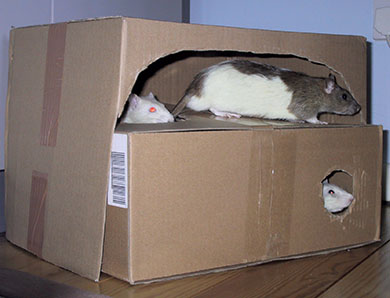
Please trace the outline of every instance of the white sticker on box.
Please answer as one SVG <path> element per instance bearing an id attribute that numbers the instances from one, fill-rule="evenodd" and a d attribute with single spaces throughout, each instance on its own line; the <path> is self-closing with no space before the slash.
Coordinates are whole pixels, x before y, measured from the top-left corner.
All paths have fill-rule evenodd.
<path id="1" fill-rule="evenodd" d="M 114 134 L 111 152 L 110 167 L 109 179 L 108 196 L 108 205 L 114 206 L 122 208 L 128 208 L 128 167 L 127 144 L 127 134 Z"/>

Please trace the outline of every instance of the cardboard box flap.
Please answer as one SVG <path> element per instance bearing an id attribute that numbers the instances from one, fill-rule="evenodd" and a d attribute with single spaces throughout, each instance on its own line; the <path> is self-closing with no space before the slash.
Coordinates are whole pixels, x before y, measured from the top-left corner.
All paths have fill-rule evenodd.
<path id="1" fill-rule="evenodd" d="M 95 280 L 99 277 L 101 264 L 110 146 L 115 123 L 118 104 L 122 31 L 122 19 L 105 19 L 95 21 L 67 23 L 17 29 L 11 31 L 10 84 L 8 99 L 6 175 L 7 181 L 7 238 L 14 243 L 53 263 Z"/>

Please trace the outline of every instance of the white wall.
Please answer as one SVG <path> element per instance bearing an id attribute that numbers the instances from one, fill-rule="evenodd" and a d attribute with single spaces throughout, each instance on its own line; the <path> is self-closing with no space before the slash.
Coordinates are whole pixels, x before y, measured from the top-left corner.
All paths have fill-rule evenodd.
<path id="1" fill-rule="evenodd" d="M 178 0 L 32 0 L 18 0 L 6 1 L 4 0 L 0 2 L 0 170 L 4 169 L 4 140 L 5 118 L 5 111 L 8 77 L 8 55 L 9 31 L 12 27 L 18 27 L 30 25 L 43 24 L 79 19 L 107 16 L 128 16 L 181 22 L 182 18 L 182 4 L 187 5 L 186 1 Z M 4 214 L 4 201 L 3 172 L 0 171 L 0 233 L 5 231 Z"/>
<path id="2" fill-rule="evenodd" d="M 1 171 L 0 169 L 0 233 L 4 232 L 6 230 L 4 214 L 4 193 L 5 189 L 4 184 L 4 171 Z"/>
<path id="3" fill-rule="evenodd" d="M 122 16 L 137 17 L 160 20 L 181 22 L 182 18 L 182 0 L 99 0 L 52 0 L 53 4 L 53 16 L 54 22 L 66 21 L 72 19 L 78 19 L 91 18 L 101 16 Z"/>
<path id="4" fill-rule="evenodd" d="M 243 0 L 239 1 L 229 0 L 192 0 L 190 4 L 190 23 L 235 26 L 240 27 L 290 31 L 358 35 L 365 36 L 372 45 L 372 87 L 371 122 L 375 124 L 382 124 L 386 130 L 390 130 L 390 49 L 384 41 L 373 41 L 373 25 L 374 13 L 372 0 L 329 0 L 325 1 L 301 0 Z M 386 159 L 390 161 L 389 151 Z"/>

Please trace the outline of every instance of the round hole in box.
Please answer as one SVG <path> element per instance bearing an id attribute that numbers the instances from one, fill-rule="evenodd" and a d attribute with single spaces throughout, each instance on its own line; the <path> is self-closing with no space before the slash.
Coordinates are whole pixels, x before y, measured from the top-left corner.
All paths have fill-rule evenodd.
<path id="1" fill-rule="evenodd" d="M 322 195 L 324 202 L 324 208 L 329 212 L 335 215 L 343 215 L 349 208 L 354 201 L 353 192 L 353 179 L 352 175 L 347 172 L 343 170 L 335 170 L 328 174 L 322 181 Z"/>

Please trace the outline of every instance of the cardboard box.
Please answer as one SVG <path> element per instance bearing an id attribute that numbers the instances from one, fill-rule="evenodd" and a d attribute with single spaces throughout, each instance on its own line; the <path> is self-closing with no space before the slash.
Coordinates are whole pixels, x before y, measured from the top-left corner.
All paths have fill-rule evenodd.
<path id="1" fill-rule="evenodd" d="M 133 125 L 120 127 L 116 135 L 122 142 L 122 149 L 114 147 L 113 152 L 122 152 L 127 155 L 128 176 L 128 209 L 108 205 L 103 260 L 103 271 L 132 283 L 230 266 L 234 267 L 245 266 L 282 258 L 299 257 L 329 250 L 342 249 L 379 240 L 380 214 L 380 181 L 381 128 L 376 126 L 323 126 L 299 128 L 293 125 L 253 127 L 240 127 L 238 123 L 235 128 L 221 130 L 191 131 L 156 131 L 144 126 L 136 130 Z M 332 173 L 331 183 L 335 183 L 350 191 L 356 199 L 346 212 L 338 215 L 331 214 L 324 207 L 321 182 Z"/>
<path id="2" fill-rule="evenodd" d="M 7 239 L 46 260 L 94 280 L 99 278 L 104 250 L 103 270 L 132 282 L 136 282 L 220 267 L 233 266 L 364 244 L 378 240 L 380 213 L 381 127 L 366 126 L 366 42 L 364 37 L 269 31 L 183 24 L 117 17 L 13 29 L 10 36 L 10 61 L 6 127 L 6 209 Z M 340 85 L 349 89 L 362 107 L 362 112 L 352 117 L 322 115 L 321 120 L 345 125 L 330 125 L 326 127 L 264 124 L 245 125 L 205 118 L 144 128 L 133 126 L 127 134 L 130 141 L 129 168 L 129 209 L 110 206 L 106 211 L 111 145 L 115 127 L 130 92 L 145 94 L 152 91 L 165 103 L 174 104 L 179 100 L 194 74 L 204 67 L 233 57 L 243 57 L 322 76 L 334 73 Z M 324 176 L 335 170 L 347 171 L 347 177 L 336 178 L 358 198 L 345 216 L 335 218 L 324 211 L 320 197 L 320 183 Z M 318 230 L 309 226 L 315 226 L 324 233 L 317 242 Z"/>

